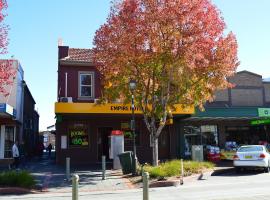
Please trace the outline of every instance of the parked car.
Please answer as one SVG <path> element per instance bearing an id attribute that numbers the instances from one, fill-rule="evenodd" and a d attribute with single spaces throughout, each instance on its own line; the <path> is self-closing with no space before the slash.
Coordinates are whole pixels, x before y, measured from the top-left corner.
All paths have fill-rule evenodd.
<path id="1" fill-rule="evenodd" d="M 270 155 L 268 151 L 265 146 L 261 145 L 247 145 L 239 147 L 236 153 L 233 158 L 233 164 L 236 170 L 236 172 L 238 172 L 243 168 L 263 168 L 266 173 L 270 172 Z"/>

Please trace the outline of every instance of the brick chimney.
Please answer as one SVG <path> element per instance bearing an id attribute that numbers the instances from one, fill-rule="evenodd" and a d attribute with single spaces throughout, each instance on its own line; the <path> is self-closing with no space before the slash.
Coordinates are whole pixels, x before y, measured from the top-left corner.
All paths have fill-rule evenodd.
<path id="1" fill-rule="evenodd" d="M 62 38 L 59 38 L 58 41 L 58 59 L 60 59 L 64 58 L 68 56 L 69 46 L 65 46 L 64 47 Z"/>

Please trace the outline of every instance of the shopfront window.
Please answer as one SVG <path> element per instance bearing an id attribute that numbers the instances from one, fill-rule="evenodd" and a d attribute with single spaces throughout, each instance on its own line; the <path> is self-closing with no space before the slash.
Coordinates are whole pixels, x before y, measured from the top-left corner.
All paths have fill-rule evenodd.
<path id="1" fill-rule="evenodd" d="M 5 129 L 5 144 L 4 157 L 7 158 L 11 158 L 12 156 L 12 147 L 14 143 L 15 139 L 15 135 L 14 128 L 13 126 L 6 126 Z"/>
<path id="2" fill-rule="evenodd" d="M 217 146 L 218 144 L 218 137 L 217 126 L 215 125 L 204 125 L 202 126 L 184 126 L 184 135 L 185 147 L 184 152 L 186 157 L 190 157 L 192 152 L 191 153 L 192 145 L 199 145 L 208 146 L 206 145 Z"/>
<path id="3" fill-rule="evenodd" d="M 259 126 L 227 126 L 225 130 L 226 130 L 226 143 L 231 142 L 237 143 L 236 144 L 237 146 L 246 145 L 256 145 L 261 144 L 270 143 L 270 135 L 267 126 L 261 125 L 257 125 Z"/>
<path id="4" fill-rule="evenodd" d="M 124 145 L 128 147 L 132 147 L 133 145 L 133 132 L 130 128 L 130 123 L 128 122 L 121 122 L 121 130 L 123 131 L 124 135 Z M 136 136 L 136 140 L 135 138 L 136 146 L 138 146 L 140 145 L 140 132 L 137 128 L 135 132 Z"/>

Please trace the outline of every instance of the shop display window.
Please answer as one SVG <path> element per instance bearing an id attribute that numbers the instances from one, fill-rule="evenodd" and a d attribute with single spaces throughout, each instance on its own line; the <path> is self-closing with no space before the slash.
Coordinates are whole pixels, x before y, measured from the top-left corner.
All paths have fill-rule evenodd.
<path id="1" fill-rule="evenodd" d="M 184 126 L 184 136 L 185 146 L 184 153 L 185 151 L 185 156 L 190 157 L 191 155 L 192 144 L 193 145 L 201 145 L 208 146 L 206 145 L 217 146 L 218 144 L 218 135 L 217 126 L 215 125 L 204 125 L 202 126 Z"/>
<path id="2" fill-rule="evenodd" d="M 124 146 L 131 147 L 133 146 L 133 132 L 130 127 L 130 124 L 127 122 L 122 122 L 121 125 L 121 130 L 123 131 L 124 135 Z M 135 138 L 136 146 L 138 146 L 140 145 L 140 131 L 136 129 L 135 133 L 136 135 L 136 140 Z"/>
<path id="3" fill-rule="evenodd" d="M 6 126 L 5 129 L 5 146 L 4 157 L 7 158 L 11 158 L 12 156 L 12 147 L 15 141 L 15 134 L 14 127 L 12 126 Z"/>
<path id="4" fill-rule="evenodd" d="M 265 144 L 265 145 L 270 143 L 270 136 L 267 126 L 260 125 L 262 126 L 227 126 L 225 130 L 226 130 L 226 142 L 231 141 L 232 141 L 239 145 L 237 146 L 246 145 L 252 145 Z"/>

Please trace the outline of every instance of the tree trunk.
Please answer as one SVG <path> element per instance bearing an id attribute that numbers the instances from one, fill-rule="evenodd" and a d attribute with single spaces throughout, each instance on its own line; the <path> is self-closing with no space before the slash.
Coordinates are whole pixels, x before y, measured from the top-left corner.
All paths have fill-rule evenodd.
<path id="1" fill-rule="evenodd" d="M 153 137 L 152 142 L 153 148 L 152 146 L 153 156 L 153 164 L 152 162 L 153 166 L 158 166 L 158 137 L 154 136 Z"/>

